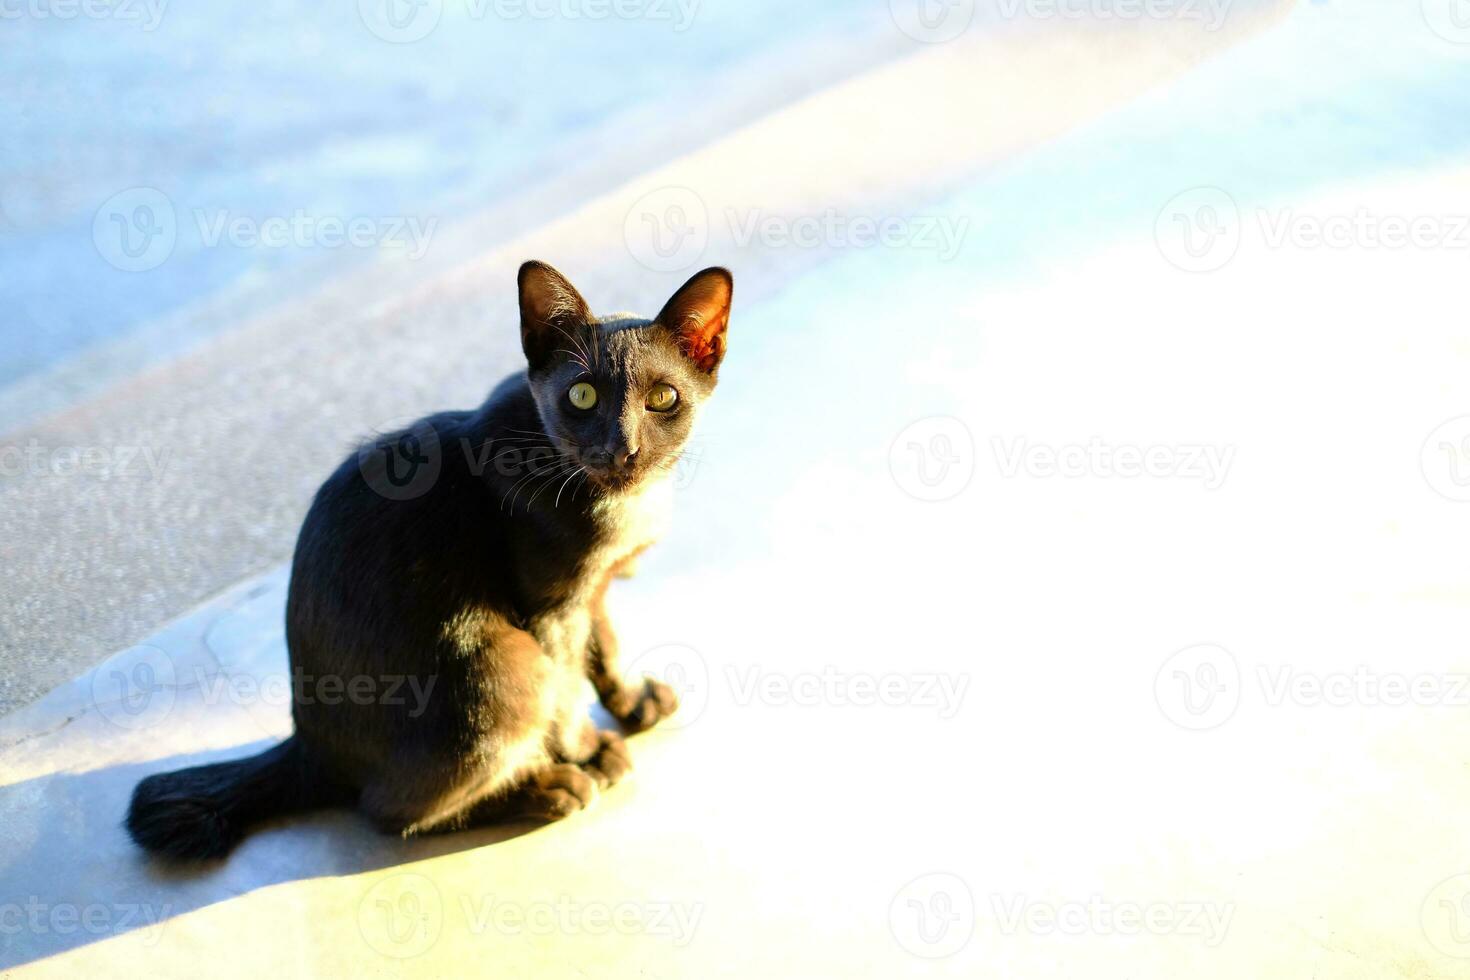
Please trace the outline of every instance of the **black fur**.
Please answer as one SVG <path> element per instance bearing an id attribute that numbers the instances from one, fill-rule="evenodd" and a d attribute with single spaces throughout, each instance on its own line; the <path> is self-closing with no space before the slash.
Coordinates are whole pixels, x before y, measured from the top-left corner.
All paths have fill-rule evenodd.
<path id="1" fill-rule="evenodd" d="M 297 541 L 287 607 L 287 639 L 293 676 L 293 738 L 254 758 L 150 776 L 136 789 L 126 826 L 144 849 L 178 859 L 218 858 L 228 852 L 254 823 L 280 815 L 353 802 L 383 830 L 407 834 L 523 815 L 554 819 L 580 809 L 629 769 L 621 737 L 592 728 L 581 696 L 589 678 L 606 708 L 629 731 L 648 727 L 677 708 L 675 694 L 659 681 L 623 678 L 602 599 L 611 576 L 647 544 L 624 515 L 664 502 L 662 490 L 702 403 L 713 392 L 724 348 L 733 283 L 725 269 L 706 270 L 689 281 L 654 320 L 597 320 L 569 282 L 545 265 L 527 262 L 519 277 L 522 339 L 529 369 L 502 382 L 478 410 L 434 415 L 403 431 L 382 436 L 342 463 L 317 494 Z M 593 386 L 597 404 L 579 408 L 569 397 L 575 386 Z M 670 387 L 679 395 L 672 407 L 656 401 L 653 393 Z"/>
<path id="2" fill-rule="evenodd" d="M 141 848 L 177 860 L 204 860 L 224 857 L 243 837 L 248 828 L 264 819 L 347 802 L 353 797 L 351 791 L 309 763 L 299 742 L 294 737 L 254 757 L 152 775 L 141 781 L 134 791 L 126 825 L 133 839 Z"/>

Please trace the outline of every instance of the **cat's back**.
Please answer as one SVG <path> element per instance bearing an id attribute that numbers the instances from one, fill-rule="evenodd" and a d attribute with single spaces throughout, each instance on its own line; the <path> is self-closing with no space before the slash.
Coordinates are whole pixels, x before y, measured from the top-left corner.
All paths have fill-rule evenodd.
<path id="1" fill-rule="evenodd" d="M 379 531 L 384 521 L 420 522 L 428 511 L 442 517 L 447 509 L 485 490 L 472 466 L 490 420 L 517 420 L 534 414 L 534 403 L 523 372 L 504 378 L 479 409 L 435 413 L 402 428 L 381 432 L 361 442 L 341 463 L 318 490 L 303 526 L 303 538 L 312 530 L 327 526 L 336 534 Z"/>

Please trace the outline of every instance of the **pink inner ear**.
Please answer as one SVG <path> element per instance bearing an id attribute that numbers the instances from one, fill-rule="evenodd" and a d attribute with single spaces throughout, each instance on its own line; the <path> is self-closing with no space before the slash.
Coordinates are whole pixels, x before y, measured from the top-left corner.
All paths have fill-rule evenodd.
<path id="1" fill-rule="evenodd" d="M 714 321 L 703 322 L 696 316 L 689 317 L 679 331 L 681 349 L 702 371 L 712 371 L 719 363 L 725 351 L 725 333 L 728 321 L 728 312 L 721 312 Z"/>
<path id="2" fill-rule="evenodd" d="M 711 275 L 707 272 L 690 281 L 670 303 L 664 320 L 678 335 L 681 349 L 702 371 L 711 372 L 718 366 L 725 352 L 725 337 L 730 311 L 731 291 L 726 277 Z"/>

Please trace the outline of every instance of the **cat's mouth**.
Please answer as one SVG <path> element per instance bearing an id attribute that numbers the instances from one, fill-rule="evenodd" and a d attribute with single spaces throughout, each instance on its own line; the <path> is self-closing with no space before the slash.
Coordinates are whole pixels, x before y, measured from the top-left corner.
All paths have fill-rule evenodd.
<path id="1" fill-rule="evenodd" d="M 631 469 L 623 470 L 604 466 L 600 467 L 584 461 L 583 468 L 587 473 L 589 482 L 605 492 L 612 493 L 626 492 L 634 487 L 641 478 L 641 473 Z"/>
<path id="2" fill-rule="evenodd" d="M 635 488 L 647 473 L 646 459 L 636 451 L 622 456 L 615 455 L 605 450 L 588 450 L 577 453 L 581 468 L 587 472 L 589 482 L 605 493 L 625 493 Z"/>

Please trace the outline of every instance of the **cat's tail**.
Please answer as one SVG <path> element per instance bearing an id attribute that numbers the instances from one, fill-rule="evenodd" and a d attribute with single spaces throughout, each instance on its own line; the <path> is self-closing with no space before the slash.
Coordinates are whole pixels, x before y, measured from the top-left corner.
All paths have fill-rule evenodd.
<path id="1" fill-rule="evenodd" d="M 270 818 L 350 802 L 354 793 L 311 761 L 300 740 L 294 736 L 254 757 L 151 775 L 140 782 L 134 792 L 125 825 L 132 838 L 143 849 L 175 860 L 200 860 L 221 858 L 242 840 L 249 827 Z"/>

